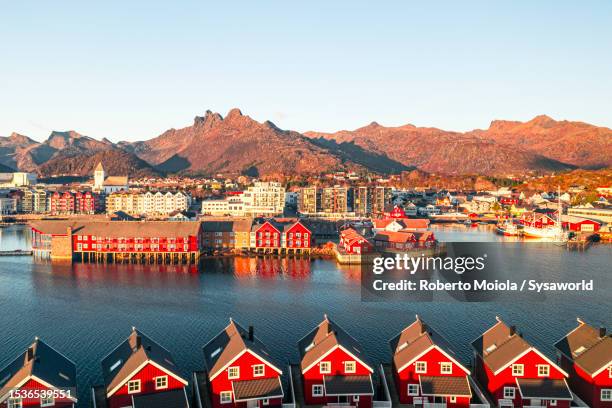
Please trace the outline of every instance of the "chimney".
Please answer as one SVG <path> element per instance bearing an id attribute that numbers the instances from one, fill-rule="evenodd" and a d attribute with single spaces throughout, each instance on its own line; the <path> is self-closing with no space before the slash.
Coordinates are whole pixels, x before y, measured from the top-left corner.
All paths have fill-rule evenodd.
<path id="1" fill-rule="evenodd" d="M 33 360 L 34 358 L 34 351 L 33 347 L 29 347 L 27 350 L 26 362 L 29 362 Z"/>
<path id="2" fill-rule="evenodd" d="M 252 325 L 248 327 L 248 340 L 252 342 L 254 339 L 254 328 Z"/>
<path id="3" fill-rule="evenodd" d="M 599 330 L 599 336 L 600 338 L 604 338 L 606 335 L 606 328 L 604 327 L 600 327 Z"/>
<path id="4" fill-rule="evenodd" d="M 136 351 L 142 347 L 142 339 L 140 335 L 137 335 L 136 338 L 135 350 L 133 351 Z"/>
<path id="5" fill-rule="evenodd" d="M 427 325 L 424 323 L 422 323 L 421 326 L 421 334 L 425 334 L 427 331 Z"/>
<path id="6" fill-rule="evenodd" d="M 516 334 L 516 327 L 517 326 L 514 325 L 510 326 L 510 334 L 508 335 L 512 336 Z"/>

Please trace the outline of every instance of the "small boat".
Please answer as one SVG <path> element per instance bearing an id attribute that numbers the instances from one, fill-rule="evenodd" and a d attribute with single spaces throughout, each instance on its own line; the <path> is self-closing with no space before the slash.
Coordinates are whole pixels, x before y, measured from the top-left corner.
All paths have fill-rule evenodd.
<path id="1" fill-rule="evenodd" d="M 568 240 L 568 234 L 563 229 L 558 226 L 547 227 L 543 228 L 539 228 L 531 226 L 525 226 L 523 229 L 523 236 L 527 238 L 540 238 L 550 240 L 557 242 L 564 242 Z"/>
<path id="2" fill-rule="evenodd" d="M 517 227 L 514 223 L 507 221 L 502 223 L 498 223 L 496 226 L 496 232 L 501 235 L 508 236 L 516 236 L 520 233 Z"/>

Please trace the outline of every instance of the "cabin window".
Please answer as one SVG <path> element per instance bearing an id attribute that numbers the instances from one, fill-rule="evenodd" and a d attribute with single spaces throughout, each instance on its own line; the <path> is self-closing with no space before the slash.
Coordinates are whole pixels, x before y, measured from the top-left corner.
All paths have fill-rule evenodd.
<path id="1" fill-rule="evenodd" d="M 344 363 L 345 373 L 355 373 L 356 371 L 356 362 L 354 361 L 345 361 Z"/>
<path id="2" fill-rule="evenodd" d="M 253 365 L 253 376 L 256 377 L 263 376 L 264 374 L 265 367 L 263 364 Z"/>
<path id="3" fill-rule="evenodd" d="M 419 394 L 419 384 L 408 384 L 407 389 L 407 394 L 410 396 L 418 396 Z"/>
<path id="4" fill-rule="evenodd" d="M 452 363 L 448 362 L 442 362 L 440 368 L 441 366 L 441 370 L 440 370 L 442 374 L 452 374 Z"/>
<path id="5" fill-rule="evenodd" d="M 8 408 L 22 408 L 23 406 L 22 399 L 20 398 L 10 398 L 8 401 Z"/>
<path id="6" fill-rule="evenodd" d="M 609 378 L 612 378 L 612 366 L 611 366 L 609 367 L 608 368 Z"/>
<path id="7" fill-rule="evenodd" d="M 230 391 L 224 391 L 220 393 L 220 403 L 223 404 L 231 403 L 232 401 L 232 392 Z"/>
<path id="8" fill-rule="evenodd" d="M 262 405 L 266 406 L 269 405 L 269 399 L 265 398 L 267 399 L 263 399 L 262 401 Z"/>
<path id="9" fill-rule="evenodd" d="M 168 388 L 168 376 L 161 376 L 155 378 L 155 386 L 156 390 L 164 389 Z"/>
<path id="10" fill-rule="evenodd" d="M 550 400 L 548 405 L 551 406 L 557 406 L 557 400 Z"/>
<path id="11" fill-rule="evenodd" d="M 327 374 L 331 373 L 331 363 L 328 361 L 324 361 L 320 362 L 320 373 L 323 374 Z"/>
<path id="12" fill-rule="evenodd" d="M 135 393 L 139 393 L 141 390 L 141 380 L 133 380 L 128 382 L 128 393 L 130 394 Z"/>
<path id="13" fill-rule="evenodd" d="M 55 401 L 53 397 L 43 397 L 45 398 L 41 398 L 40 405 L 41 403 L 41 407 L 48 407 L 53 406 L 55 405 Z"/>
<path id="14" fill-rule="evenodd" d="M 359 402 L 360 397 L 358 396 L 360 395 L 356 395 L 354 396 L 353 397 L 353 402 Z"/>
<path id="15" fill-rule="evenodd" d="M 232 367 L 229 367 L 228 372 L 228 379 L 238 379 L 240 375 L 240 368 L 236 366 Z"/>
<path id="16" fill-rule="evenodd" d="M 520 376 L 524 375 L 524 365 L 522 364 L 513 364 L 512 367 L 512 375 L 515 376 Z"/>
<path id="17" fill-rule="evenodd" d="M 426 373 L 427 371 L 427 362 L 421 361 L 417 361 L 415 364 L 415 373 Z"/>
<path id="18" fill-rule="evenodd" d="M 601 402 L 602 401 L 612 401 L 612 389 L 602 389 L 600 395 Z"/>
<path id="19" fill-rule="evenodd" d="M 503 393 L 504 399 L 514 399 L 515 397 L 515 388 L 513 387 L 504 387 L 504 395 Z"/>
<path id="20" fill-rule="evenodd" d="M 452 403 L 456 403 L 457 401 L 457 397 L 455 396 L 451 396 L 450 398 L 450 402 Z"/>
<path id="21" fill-rule="evenodd" d="M 538 365 L 538 376 L 541 377 L 548 377 L 550 373 L 550 366 L 548 365 Z"/>
<path id="22" fill-rule="evenodd" d="M 323 385 L 320 384 L 316 384 L 312 386 L 312 396 L 314 397 L 318 397 L 323 396 Z"/>

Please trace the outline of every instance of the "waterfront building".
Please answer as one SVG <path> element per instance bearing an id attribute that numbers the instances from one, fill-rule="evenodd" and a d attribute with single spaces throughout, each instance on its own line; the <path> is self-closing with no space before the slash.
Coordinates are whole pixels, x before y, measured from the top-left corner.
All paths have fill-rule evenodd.
<path id="1" fill-rule="evenodd" d="M 274 216 L 283 214 L 285 205 L 285 189 L 279 182 L 255 182 L 253 186 L 248 187 L 242 194 L 242 200 L 244 204 L 245 215 L 252 216 Z"/>
<path id="2" fill-rule="evenodd" d="M 0 215 L 13 214 L 17 213 L 17 205 L 18 201 L 16 198 L 10 197 L 0 197 Z"/>
<path id="3" fill-rule="evenodd" d="M 359 186 L 354 189 L 354 211 L 356 216 L 366 217 L 375 214 L 379 214 L 385 212 L 391 204 L 392 200 L 392 193 L 393 189 L 389 187 L 379 186 Z"/>
<path id="4" fill-rule="evenodd" d="M 393 375 L 400 403 L 418 406 L 430 403 L 441 404 L 450 408 L 469 407 L 473 394 L 469 379 L 470 371 L 458 361 L 457 356 L 445 339 L 429 326 L 416 315 L 416 321 L 404 329 L 389 342 L 393 354 L 392 361 Z"/>
<path id="5" fill-rule="evenodd" d="M 269 219 L 258 223 L 254 223 L 251 228 L 250 248 L 258 252 L 296 253 L 309 252 L 312 244 L 312 232 L 303 223 L 296 219 Z"/>
<path id="6" fill-rule="evenodd" d="M 575 216 L 571 215 L 561 215 L 561 221 L 562 225 L 565 230 L 580 232 L 595 232 L 599 231 L 601 227 L 601 223 L 596 221 L 585 218 Z"/>
<path id="7" fill-rule="evenodd" d="M 13 172 L 11 173 L 0 173 L 0 188 L 13 188 L 31 186 L 37 184 L 37 178 L 36 174 L 24 172 Z"/>
<path id="8" fill-rule="evenodd" d="M 201 232 L 202 236 L 202 245 L 203 249 L 220 250 L 248 249 L 250 241 L 250 232 L 252 223 L 252 219 L 248 218 L 230 218 L 232 219 L 209 220 L 205 219 L 201 222 L 202 228 Z"/>
<path id="9" fill-rule="evenodd" d="M 389 218 L 385 219 L 373 219 L 373 231 L 376 233 L 384 231 L 395 232 L 402 230 L 413 232 L 422 232 L 428 230 L 430 222 L 428 219 L 410 219 L 406 218 L 402 219 L 398 218 Z"/>
<path id="10" fill-rule="evenodd" d="M 373 245 L 362 235 L 358 233 L 355 229 L 351 228 L 346 228 L 340 232 L 339 249 L 348 254 L 352 254 L 359 255 L 369 253 L 373 251 Z"/>
<path id="11" fill-rule="evenodd" d="M 169 192 L 161 192 L 159 191 L 154 193 L 149 191 L 144 193 L 123 191 L 112 193 L 106 197 L 106 212 L 110 214 L 121 212 L 132 215 L 144 215 L 149 217 L 166 216 L 176 211 L 187 211 L 191 204 L 191 197 L 185 193 L 179 191 L 175 193 Z"/>
<path id="12" fill-rule="evenodd" d="M 355 212 L 353 211 L 354 201 L 354 190 L 352 187 L 338 186 L 321 188 L 317 187 L 309 187 L 301 189 L 299 193 L 298 204 L 298 211 L 301 215 L 314 217 L 337 218 L 355 217 Z"/>
<path id="13" fill-rule="evenodd" d="M 32 248 L 35 255 L 55 259 L 91 261 L 128 261 L 193 262 L 198 258 L 201 248 L 200 222 L 164 221 L 149 221 L 145 222 L 131 221 L 64 220 L 42 220 L 32 222 Z"/>
<path id="14" fill-rule="evenodd" d="M 567 210 L 568 215 L 586 218 L 608 224 L 612 224 L 612 208 L 596 208 L 592 206 L 585 206 L 581 207 L 571 207 Z"/>
<path id="15" fill-rule="evenodd" d="M 373 368 L 365 359 L 362 349 L 355 339 L 325 315 L 323 321 L 315 328 L 298 342 L 300 357 L 300 370 L 303 387 L 302 391 L 306 405 L 347 405 L 360 408 L 371 408 L 374 394 L 374 389 L 372 380 Z"/>
<path id="16" fill-rule="evenodd" d="M 578 326 L 571 331 L 554 345 L 558 351 L 558 358 L 560 365 L 569 375 L 568 381 L 572 390 L 591 408 L 612 408 L 612 337 L 606 333 L 606 328 L 595 328 L 578 318 Z"/>
<path id="17" fill-rule="evenodd" d="M 517 332 L 515 327 L 507 325 L 498 317 L 496 324 L 486 331 L 472 343 L 474 350 L 474 373 L 479 382 L 487 389 L 495 404 L 500 407 L 527 407 L 540 406 L 564 408 L 570 408 L 573 397 L 566 381 L 568 374 L 550 359 L 530 344 Z"/>
<path id="18" fill-rule="evenodd" d="M 18 204 L 18 208 L 19 212 L 26 213 L 46 213 L 48 210 L 48 192 L 42 189 L 32 188 L 27 188 L 23 190 L 23 195 L 20 200 L 21 204 Z"/>
<path id="19" fill-rule="evenodd" d="M 300 189 L 298 196 L 298 212 L 303 215 L 316 215 L 320 211 L 321 205 L 321 189 L 315 186 L 313 187 L 307 187 Z"/>
<path id="20" fill-rule="evenodd" d="M 158 407 L 189 408 L 189 401 L 186 390 L 188 382 L 179 375 L 180 371 L 169 351 L 133 327 L 129 337 L 102 360 L 102 371 L 104 382 L 104 386 L 96 386 L 92 388 L 93 408 L 147 408 Z"/>
<path id="21" fill-rule="evenodd" d="M 239 194 L 234 194 L 222 199 L 215 199 L 203 200 L 201 210 L 202 215 L 213 216 L 223 216 L 242 217 L 246 215 L 245 206 L 242 198 L 243 192 Z"/>
<path id="22" fill-rule="evenodd" d="M 6 367 L 0 371 L 0 408 L 20 408 L 24 407 L 33 408 L 49 407 L 64 408 L 75 408 L 77 401 L 76 367 L 73 362 L 38 338 L 20 355 Z"/>
<path id="23" fill-rule="evenodd" d="M 284 393 L 281 378 L 283 372 L 278 363 L 273 360 L 265 345 L 254 334 L 254 329 L 251 325 L 247 330 L 231 319 L 229 325 L 203 347 L 205 367 L 206 371 L 200 381 L 196 380 L 196 393 L 201 404 L 203 394 L 211 396 L 209 401 L 201 406 L 208 406 L 212 403 L 212 408 L 226 407 L 245 408 L 282 407 Z"/>

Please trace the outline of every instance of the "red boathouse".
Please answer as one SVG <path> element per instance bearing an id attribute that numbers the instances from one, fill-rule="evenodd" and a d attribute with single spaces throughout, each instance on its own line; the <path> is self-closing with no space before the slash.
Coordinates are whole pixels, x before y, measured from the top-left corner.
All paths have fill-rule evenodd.
<path id="1" fill-rule="evenodd" d="M 179 375 L 179 370 L 170 352 L 139 331 L 133 328 L 129 337 L 102 360 L 102 367 L 104 382 L 104 387 L 94 387 L 92 391 L 93 403 L 93 408 L 189 408 L 189 403 L 186 391 L 187 381 Z"/>
<path id="2" fill-rule="evenodd" d="M 74 363 L 57 351 L 49 346 L 37 337 L 26 351 L 17 358 L 0 372 L 0 408 L 40 408 L 45 407 L 68 408 L 74 408 L 77 402 L 76 377 L 76 368 Z"/>
<path id="3" fill-rule="evenodd" d="M 365 360 L 358 342 L 340 327 L 325 316 L 323 321 L 307 335 L 299 341 L 298 345 L 301 358 L 300 366 L 303 386 L 304 399 L 307 405 L 348 405 L 360 408 L 371 408 L 373 399 L 374 391 L 372 380 L 373 369 Z"/>
<path id="4" fill-rule="evenodd" d="M 394 356 L 392 358 L 393 374 L 400 403 L 417 406 L 429 403 L 442 404 L 448 408 L 469 407 L 472 396 L 472 391 L 469 380 L 470 371 L 460 363 L 449 345 L 441 336 L 428 326 L 417 316 L 416 321 L 407 327 L 389 342 Z"/>
<path id="5" fill-rule="evenodd" d="M 579 325 L 554 345 L 558 351 L 559 362 L 562 368 L 569 373 L 568 381 L 573 391 L 592 408 L 612 408 L 612 337 L 606 333 L 606 328 L 595 328 L 578 318 Z"/>
<path id="6" fill-rule="evenodd" d="M 208 393 L 213 408 L 232 408 L 281 407 L 284 395 L 281 380 L 282 371 L 277 363 L 273 362 L 271 357 L 264 344 L 254 336 L 254 330 L 251 325 L 247 331 L 231 319 L 229 325 L 203 348 L 206 371 L 206 386 L 201 388 L 198 383 L 198 393 L 201 399 L 202 394 Z"/>
<path id="7" fill-rule="evenodd" d="M 496 404 L 500 407 L 526 407 L 539 406 L 565 408 L 569 408 L 573 397 L 566 381 L 567 373 L 537 349 L 531 345 L 514 328 L 507 325 L 498 317 L 496 324 L 486 331 L 472 343 L 474 350 L 474 372 L 480 383 L 486 388 Z"/>

